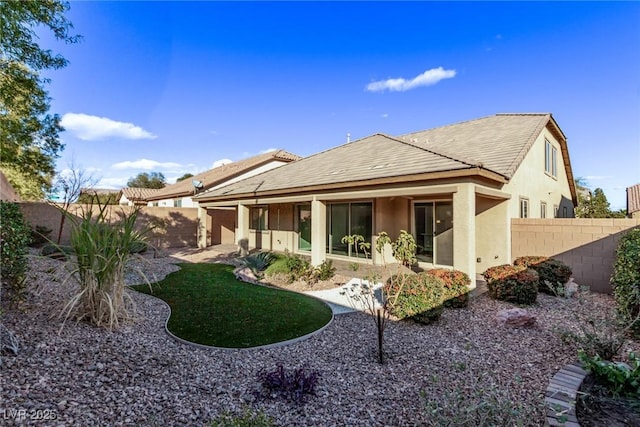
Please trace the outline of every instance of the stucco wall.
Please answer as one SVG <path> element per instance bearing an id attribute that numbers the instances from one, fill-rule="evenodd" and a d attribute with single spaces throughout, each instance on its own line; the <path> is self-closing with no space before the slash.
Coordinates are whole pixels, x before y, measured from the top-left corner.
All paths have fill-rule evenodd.
<path id="1" fill-rule="evenodd" d="M 497 200 L 476 196 L 476 273 L 482 273 L 489 267 L 512 262 L 509 255 L 510 249 L 509 210 L 509 200 Z"/>
<path id="2" fill-rule="evenodd" d="M 589 285 L 593 291 L 604 293 L 610 293 L 612 289 L 609 282 L 613 269 L 616 249 L 621 236 L 632 227 L 640 226 L 640 219 L 513 219 L 511 223 L 512 259 L 522 256 L 533 255 L 551 256 L 560 260 L 572 267 L 574 280 L 581 285 Z"/>
<path id="3" fill-rule="evenodd" d="M 143 207 L 138 218 L 137 226 L 145 227 L 151 224 L 158 226 L 147 236 L 151 244 L 160 248 L 192 246 L 196 246 L 197 220 L 197 210 L 190 208 Z M 60 226 L 61 213 L 54 205 L 40 202 L 24 202 L 19 204 L 25 217 L 32 227 L 43 226 L 52 230 L 50 237 L 55 241 L 57 237 Z M 134 207 L 114 205 L 110 211 L 110 218 L 117 219 L 122 212 L 126 214 L 132 211 Z M 66 220 L 63 226 L 61 238 L 61 244 L 68 244 L 72 225 L 70 221 Z M 69 211 L 78 215 L 88 206 L 75 204 L 70 207 Z"/>
<path id="4" fill-rule="evenodd" d="M 554 218 L 554 205 L 558 205 L 561 217 L 565 206 L 567 210 L 567 217 L 573 217 L 573 209 L 569 184 L 559 143 L 546 128 L 536 140 L 509 183 L 505 184 L 501 190 L 512 195 L 509 204 L 509 217 L 514 218 L 520 218 L 520 197 L 529 198 L 529 218 L 541 218 L 540 211 L 541 202 L 547 202 L 547 218 Z M 545 138 L 551 142 L 558 150 L 557 167 L 557 179 L 545 173 Z"/>

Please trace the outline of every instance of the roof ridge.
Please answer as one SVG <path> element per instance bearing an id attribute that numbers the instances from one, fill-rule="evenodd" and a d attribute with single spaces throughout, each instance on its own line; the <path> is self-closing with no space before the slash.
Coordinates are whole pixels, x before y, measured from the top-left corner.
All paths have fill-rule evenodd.
<path id="1" fill-rule="evenodd" d="M 403 140 L 398 137 L 390 137 L 390 138 L 399 142 L 422 150 L 469 166 L 476 167 L 481 167 L 483 166 L 482 162 L 475 161 L 449 153 L 447 150 L 440 150 L 442 149 L 434 150 L 433 148 L 424 146 L 414 143 L 410 139 L 410 141 Z M 418 138 L 413 138 L 416 139 L 416 143 Z M 380 134 L 386 136 L 388 135 L 382 134 Z"/>

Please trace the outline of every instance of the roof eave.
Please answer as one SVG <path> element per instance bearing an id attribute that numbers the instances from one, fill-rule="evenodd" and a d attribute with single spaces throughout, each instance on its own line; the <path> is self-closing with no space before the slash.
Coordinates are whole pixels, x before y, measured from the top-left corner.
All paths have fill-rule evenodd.
<path id="1" fill-rule="evenodd" d="M 359 188 L 371 186 L 391 185 L 401 183 L 408 183 L 420 181 L 427 181 L 458 178 L 480 177 L 500 184 L 504 184 L 508 182 L 507 178 L 495 172 L 479 167 L 469 168 L 447 171 L 434 172 L 395 176 L 355 181 L 286 188 L 273 190 L 239 193 L 207 197 L 205 193 L 195 198 L 200 203 L 260 197 L 268 197 L 306 193 L 311 193 L 328 191 L 343 190 L 351 188 Z"/>

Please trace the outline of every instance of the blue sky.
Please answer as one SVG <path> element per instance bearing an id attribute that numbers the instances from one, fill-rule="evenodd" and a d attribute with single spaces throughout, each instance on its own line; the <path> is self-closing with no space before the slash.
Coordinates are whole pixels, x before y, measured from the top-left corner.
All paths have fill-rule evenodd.
<path id="1" fill-rule="evenodd" d="M 625 207 L 625 188 L 640 181 L 640 2 L 568 2 L 564 3 L 478 2 L 283 2 L 233 3 L 211 2 L 72 2 L 68 16 L 84 39 L 80 44 L 63 45 L 42 34 L 41 45 L 63 54 L 71 62 L 67 68 L 49 72 L 53 111 L 61 115 L 67 130 L 61 135 L 66 147 L 57 165 L 63 171 L 71 162 L 95 174 L 101 187 L 119 188 L 140 172 L 162 171 L 170 183 L 185 172 L 200 173 L 225 160 L 238 160 L 276 147 L 306 156 L 344 143 L 349 132 L 352 140 L 378 132 L 397 135 L 504 112 L 551 112 L 567 137 L 574 175 L 585 178 L 591 188 L 602 187 L 614 209 Z"/>

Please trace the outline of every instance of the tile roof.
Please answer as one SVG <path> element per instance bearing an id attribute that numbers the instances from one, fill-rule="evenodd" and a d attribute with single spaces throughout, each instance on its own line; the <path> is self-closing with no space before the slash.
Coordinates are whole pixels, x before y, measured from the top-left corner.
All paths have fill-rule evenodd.
<path id="1" fill-rule="evenodd" d="M 640 211 L 640 183 L 635 185 L 627 188 L 627 214 L 630 215 L 633 213 Z"/>
<path id="2" fill-rule="evenodd" d="M 403 135 L 400 138 L 426 149 L 432 149 L 459 159 L 464 158 L 471 159 L 486 168 L 507 177 L 511 178 L 540 133 L 544 129 L 551 118 L 551 114 L 499 114 L 497 115 Z"/>
<path id="3" fill-rule="evenodd" d="M 133 187 L 135 188 L 123 188 L 122 191 L 123 195 L 130 201 L 141 201 L 145 200 L 149 197 L 151 197 L 162 189 L 139 188 Z"/>
<path id="4" fill-rule="evenodd" d="M 564 137 L 549 113 L 543 114 L 506 114 L 487 117 L 396 137 L 379 134 L 374 135 L 327 150 L 281 167 L 229 185 L 202 193 L 195 198 L 202 201 L 212 198 L 228 198 L 232 196 L 270 192 L 284 192 L 288 190 L 302 190 L 306 187 L 328 185 L 340 185 L 362 181 L 436 172 L 458 171 L 480 167 L 509 179 L 513 174 L 542 130 L 552 121 L 555 127 L 554 131 Z"/>
<path id="5" fill-rule="evenodd" d="M 205 190 L 220 184 L 224 182 L 273 160 L 279 161 L 290 162 L 301 159 L 301 157 L 284 150 L 276 150 L 214 168 L 196 175 L 188 179 L 183 180 L 167 186 L 147 198 L 150 200 L 159 200 L 178 197 L 190 196 L 194 194 L 193 180 L 197 180 L 203 183 L 203 187 Z"/>

